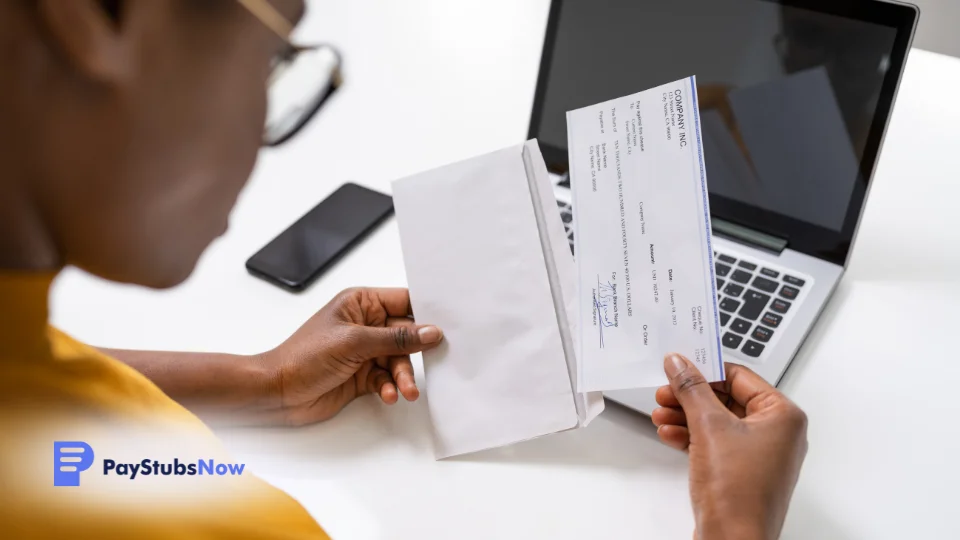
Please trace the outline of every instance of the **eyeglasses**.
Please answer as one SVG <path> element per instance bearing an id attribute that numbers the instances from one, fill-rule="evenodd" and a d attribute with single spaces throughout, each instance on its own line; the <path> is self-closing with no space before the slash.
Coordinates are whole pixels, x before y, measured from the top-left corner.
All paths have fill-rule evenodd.
<path id="1" fill-rule="evenodd" d="M 268 81 L 268 110 L 263 139 L 264 146 L 277 146 L 293 137 L 314 117 L 328 99 L 342 84 L 340 55 L 336 49 L 327 45 L 306 46 L 292 44 L 290 38 L 294 26 L 266 0 L 238 0 L 245 8 L 286 43 L 285 49 L 272 60 L 270 77 Z"/>

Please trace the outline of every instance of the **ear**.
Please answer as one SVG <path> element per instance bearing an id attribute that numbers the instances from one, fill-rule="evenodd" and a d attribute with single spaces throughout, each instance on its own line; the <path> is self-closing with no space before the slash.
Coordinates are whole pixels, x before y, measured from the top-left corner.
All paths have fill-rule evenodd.
<path id="1" fill-rule="evenodd" d="M 112 14 L 103 0 L 37 0 L 37 6 L 39 19 L 64 59 L 82 74 L 102 82 L 115 82 L 125 78 L 131 71 L 130 62 L 134 56 L 124 35 L 122 10 L 116 8 Z M 130 2 L 114 2 L 113 7 L 129 8 Z"/>

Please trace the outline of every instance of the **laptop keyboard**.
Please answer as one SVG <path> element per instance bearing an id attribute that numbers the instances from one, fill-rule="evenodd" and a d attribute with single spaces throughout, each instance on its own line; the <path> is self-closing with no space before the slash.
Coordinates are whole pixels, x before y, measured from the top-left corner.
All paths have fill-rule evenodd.
<path id="1" fill-rule="evenodd" d="M 715 263 L 721 332 L 721 342 L 724 348 L 736 352 L 741 356 L 756 362 L 762 361 L 779 336 L 802 300 L 803 292 L 811 287 L 810 278 L 758 261 L 723 253 L 715 252 Z M 571 204 L 557 201 L 571 250 L 574 253 L 573 213 Z"/>
<path id="2" fill-rule="evenodd" d="M 736 351 L 746 358 L 758 361 L 762 360 L 767 350 L 772 347 L 776 337 L 783 333 L 786 320 L 796 311 L 803 292 L 810 287 L 809 278 L 800 278 L 797 273 L 791 273 L 764 263 L 715 252 L 715 262 L 721 331 L 721 342 L 724 348 Z"/>

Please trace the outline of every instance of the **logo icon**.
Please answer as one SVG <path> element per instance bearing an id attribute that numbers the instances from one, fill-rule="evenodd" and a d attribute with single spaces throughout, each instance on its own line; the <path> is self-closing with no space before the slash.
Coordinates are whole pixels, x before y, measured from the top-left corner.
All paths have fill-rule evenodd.
<path id="1" fill-rule="evenodd" d="M 54 486 L 59 487 L 69 486 L 75 487 L 80 485 L 80 473 L 90 468 L 94 461 L 94 453 L 92 447 L 86 443 L 77 441 L 73 442 L 55 441 L 54 446 Z"/>

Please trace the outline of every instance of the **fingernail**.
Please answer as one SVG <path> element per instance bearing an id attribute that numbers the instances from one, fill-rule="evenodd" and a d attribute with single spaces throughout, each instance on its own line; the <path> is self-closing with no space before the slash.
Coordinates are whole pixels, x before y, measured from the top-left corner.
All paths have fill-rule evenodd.
<path id="1" fill-rule="evenodd" d="M 442 339 L 442 333 L 439 328 L 432 326 L 426 326 L 418 329 L 418 334 L 421 344 L 432 344 L 438 342 Z"/>
<path id="2" fill-rule="evenodd" d="M 686 361 L 679 355 L 675 354 L 669 354 L 665 360 L 665 372 L 669 377 L 673 377 L 679 374 L 686 369 L 687 365 Z"/>

